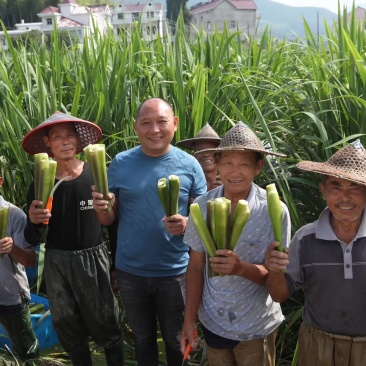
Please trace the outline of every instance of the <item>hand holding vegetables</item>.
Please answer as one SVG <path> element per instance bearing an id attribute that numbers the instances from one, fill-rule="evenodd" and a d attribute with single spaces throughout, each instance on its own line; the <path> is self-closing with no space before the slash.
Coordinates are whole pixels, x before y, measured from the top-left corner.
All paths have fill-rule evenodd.
<path id="1" fill-rule="evenodd" d="M 95 184 L 95 191 L 103 194 L 103 199 L 109 201 L 109 204 L 107 208 L 107 212 L 112 208 L 112 203 L 108 195 L 109 191 L 108 186 L 107 174 L 105 152 L 105 144 L 90 144 L 84 148 L 85 155 L 88 162 L 90 166 Z"/>
<path id="2" fill-rule="evenodd" d="M 239 200 L 233 214 L 231 214 L 231 201 L 225 198 L 218 198 L 207 202 L 207 223 L 203 216 L 198 203 L 193 203 L 190 207 L 190 216 L 193 222 L 207 252 L 211 263 L 218 266 L 220 273 L 230 274 L 234 274 L 238 267 L 239 258 L 233 251 L 244 227 L 249 218 L 250 212 L 248 206 L 248 202 L 244 200 Z M 221 259 L 217 256 L 223 256 L 226 260 Z"/>

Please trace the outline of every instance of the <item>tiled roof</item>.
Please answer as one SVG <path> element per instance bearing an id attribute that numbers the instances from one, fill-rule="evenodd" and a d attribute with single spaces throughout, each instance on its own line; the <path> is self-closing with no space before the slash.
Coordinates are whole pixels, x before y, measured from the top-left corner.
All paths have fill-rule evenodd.
<path id="1" fill-rule="evenodd" d="M 85 25 L 81 23 L 75 21 L 65 17 L 62 17 L 60 21 L 57 23 L 57 27 L 60 28 L 69 28 L 84 27 Z"/>
<path id="2" fill-rule="evenodd" d="M 56 7 L 50 6 L 46 8 L 39 13 L 40 14 L 48 14 L 53 13 L 51 14 L 59 13 L 59 9 Z"/>
<path id="3" fill-rule="evenodd" d="M 90 5 L 92 6 L 87 6 L 87 7 L 91 12 L 96 13 L 104 13 L 108 12 L 108 5 Z"/>
<path id="4" fill-rule="evenodd" d="M 129 5 L 125 4 L 123 5 L 127 10 L 132 11 L 139 11 L 143 10 L 146 6 L 148 4 L 139 4 Z M 153 3 L 153 5 L 157 8 L 155 9 L 161 10 L 162 8 L 162 4 L 160 3 Z"/>
<path id="5" fill-rule="evenodd" d="M 223 2 L 226 1 L 230 3 L 238 10 L 254 10 L 256 9 L 256 5 L 254 1 L 252 0 L 212 0 L 212 1 L 204 3 L 200 3 L 196 5 L 193 7 L 191 7 L 190 12 L 192 15 L 200 13 L 204 11 L 208 11 L 213 9 Z"/>

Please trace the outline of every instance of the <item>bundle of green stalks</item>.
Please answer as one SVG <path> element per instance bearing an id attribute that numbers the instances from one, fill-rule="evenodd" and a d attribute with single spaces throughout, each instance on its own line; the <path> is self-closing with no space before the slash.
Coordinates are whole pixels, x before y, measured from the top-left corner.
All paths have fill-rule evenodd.
<path id="1" fill-rule="evenodd" d="M 0 207 L 0 239 L 3 239 L 5 236 L 6 238 L 7 231 L 7 227 L 9 211 L 9 207 Z M 4 254 L 0 254 L 0 258 L 2 258 Z"/>
<path id="2" fill-rule="evenodd" d="M 49 159 L 48 153 L 40 153 L 34 155 L 34 179 L 35 199 L 42 201 L 42 205 L 39 205 L 38 208 L 45 208 L 47 204 L 49 197 L 55 182 L 57 163 L 56 161 Z"/>
<path id="3" fill-rule="evenodd" d="M 157 185 L 159 198 L 164 211 L 166 216 L 170 216 L 178 214 L 178 207 L 180 187 L 180 181 L 178 175 L 170 175 L 168 179 L 164 178 L 159 179 Z"/>
<path id="4" fill-rule="evenodd" d="M 111 208 L 112 202 L 108 197 L 109 190 L 108 187 L 107 170 L 106 165 L 106 161 L 105 144 L 90 144 L 84 148 L 84 152 L 88 163 L 89 163 L 92 173 L 95 185 L 95 191 L 103 194 L 103 199 L 109 201 L 108 212 Z"/>
<path id="5" fill-rule="evenodd" d="M 233 213 L 231 213 L 231 201 L 222 197 L 207 201 L 207 217 L 205 221 L 198 203 L 193 203 L 190 207 L 190 216 L 195 226 L 209 257 L 215 256 L 216 250 L 225 249 L 234 250 L 241 234 L 250 216 L 250 212 L 247 200 L 239 200 Z"/>

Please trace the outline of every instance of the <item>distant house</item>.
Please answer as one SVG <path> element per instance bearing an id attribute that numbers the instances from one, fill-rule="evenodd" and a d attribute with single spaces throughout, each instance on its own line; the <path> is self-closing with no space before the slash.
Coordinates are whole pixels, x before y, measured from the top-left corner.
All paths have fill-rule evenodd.
<path id="1" fill-rule="evenodd" d="M 196 29 L 202 29 L 208 33 L 214 32 L 215 28 L 219 31 L 223 31 L 225 22 L 230 31 L 235 31 L 239 28 L 242 33 L 242 41 L 246 41 L 247 35 L 254 35 L 256 28 L 257 10 L 255 2 L 252 0 L 214 0 L 204 3 L 200 3 L 190 8 L 191 22 L 191 33 L 194 34 Z"/>
<path id="2" fill-rule="evenodd" d="M 138 3 L 134 5 L 130 5 L 124 4 L 123 0 L 119 0 L 112 10 L 112 22 L 114 33 L 130 31 L 140 19 L 142 28 L 142 37 L 146 40 L 150 40 L 163 35 L 163 5 L 160 3 L 155 3 L 151 1 L 144 4 Z"/>
<path id="3" fill-rule="evenodd" d="M 357 6 L 355 10 L 355 17 L 357 22 L 364 22 L 366 17 L 366 9 L 362 8 L 364 7 Z M 348 13 L 348 21 L 350 21 L 352 15 L 352 11 Z"/>
<path id="4" fill-rule="evenodd" d="M 141 20 L 142 33 L 141 37 L 147 40 L 151 40 L 163 34 L 163 5 L 159 3 L 154 3 L 152 0 L 145 4 L 128 5 L 124 5 L 122 0 L 118 0 L 113 9 L 106 5 L 101 5 L 83 6 L 78 4 L 76 0 L 63 0 L 57 7 L 49 6 L 36 15 L 40 16 L 41 22 L 37 23 L 26 23 L 22 22 L 15 25 L 16 29 L 7 31 L 10 37 L 14 37 L 32 30 L 38 30 L 44 33 L 51 33 L 55 26 L 59 30 L 68 32 L 82 43 L 84 37 L 95 32 L 96 28 L 102 33 L 110 29 L 116 34 L 122 31 L 127 32 L 131 31 L 138 21 Z M 4 32 L 0 32 L 0 47 L 7 48 Z"/>

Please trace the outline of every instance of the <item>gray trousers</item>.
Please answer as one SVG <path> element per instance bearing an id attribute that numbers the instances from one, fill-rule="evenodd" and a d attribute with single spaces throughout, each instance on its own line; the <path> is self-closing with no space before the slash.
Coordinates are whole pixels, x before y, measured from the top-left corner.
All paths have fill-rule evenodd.
<path id="1" fill-rule="evenodd" d="M 110 282 L 110 265 L 108 253 L 105 243 L 92 248 L 76 251 L 66 251 L 51 249 L 46 249 L 44 271 L 47 294 L 50 306 L 52 321 L 60 342 L 66 352 L 73 352 L 87 345 L 89 335 L 98 346 L 105 348 L 112 347 L 120 341 L 122 336 L 121 330 L 119 305 L 113 293 Z"/>

